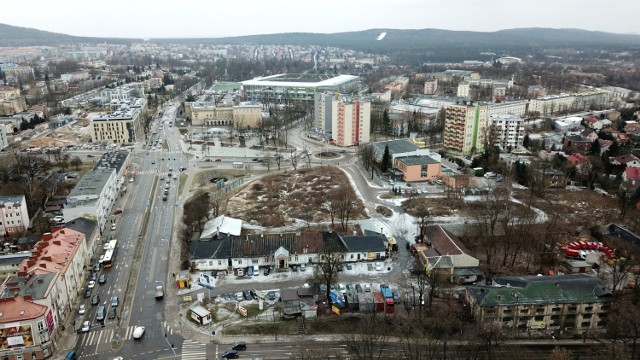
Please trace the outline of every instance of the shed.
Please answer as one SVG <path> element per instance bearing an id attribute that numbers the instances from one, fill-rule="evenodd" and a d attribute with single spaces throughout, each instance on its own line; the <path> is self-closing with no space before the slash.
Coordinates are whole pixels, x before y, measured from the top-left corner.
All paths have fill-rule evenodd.
<path id="1" fill-rule="evenodd" d="M 200 325 L 205 325 L 210 324 L 212 320 L 210 311 L 202 306 L 195 303 L 189 309 L 190 317 Z"/>

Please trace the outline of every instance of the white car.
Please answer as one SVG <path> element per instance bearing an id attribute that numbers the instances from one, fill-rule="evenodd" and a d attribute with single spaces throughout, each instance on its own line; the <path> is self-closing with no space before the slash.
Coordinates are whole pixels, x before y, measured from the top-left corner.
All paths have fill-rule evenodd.
<path id="1" fill-rule="evenodd" d="M 114 222 L 111 226 L 111 230 L 113 231 L 116 230 L 117 227 L 115 223 Z"/>
<path id="2" fill-rule="evenodd" d="M 90 321 L 84 321 L 81 328 L 81 332 L 88 332 L 90 329 L 90 325 L 91 327 Z"/>
<path id="3" fill-rule="evenodd" d="M 98 262 L 98 263 L 102 264 L 104 261 L 104 255 L 100 255 Z"/>
<path id="4" fill-rule="evenodd" d="M 143 336 L 145 331 L 145 327 L 143 326 L 136 326 L 133 332 L 133 338 L 135 339 L 139 339 Z"/>
<path id="5" fill-rule="evenodd" d="M 60 224 L 60 223 L 64 223 L 64 217 L 62 216 L 55 216 L 53 219 L 54 222 Z"/>
<path id="6" fill-rule="evenodd" d="M 85 314 L 86 310 L 86 306 L 83 304 L 81 304 L 79 308 L 78 313 L 81 315 Z"/>
<path id="7" fill-rule="evenodd" d="M 375 270 L 378 271 L 382 271 L 383 269 L 383 264 L 380 262 L 376 262 L 375 266 Z"/>
<path id="8" fill-rule="evenodd" d="M 88 283 L 88 286 L 86 286 L 90 289 L 93 289 L 95 286 L 96 282 L 92 280 Z"/>

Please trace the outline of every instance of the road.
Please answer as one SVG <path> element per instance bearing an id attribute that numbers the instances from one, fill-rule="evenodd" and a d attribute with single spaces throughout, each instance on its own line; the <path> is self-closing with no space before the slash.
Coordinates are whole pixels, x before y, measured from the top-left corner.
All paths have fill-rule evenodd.
<path id="1" fill-rule="evenodd" d="M 119 319 L 107 320 L 104 327 L 96 324 L 90 332 L 80 336 L 76 344 L 76 349 L 81 359 L 104 359 L 109 356 L 122 356 L 128 359 L 152 359 L 172 357 L 181 352 L 184 339 L 178 335 L 176 329 L 169 328 L 164 320 L 164 301 L 157 301 L 154 296 L 155 285 L 167 283 L 169 243 L 173 229 L 173 220 L 179 180 L 167 177 L 170 169 L 175 176 L 186 161 L 179 149 L 178 134 L 166 123 L 175 117 L 175 106 L 167 105 L 162 119 L 153 125 L 157 130 L 157 137 L 166 140 L 167 147 L 158 147 L 156 151 L 145 149 L 136 151 L 132 162 L 137 171 L 135 181 L 127 184 L 129 188 L 123 214 L 116 219 L 117 229 L 112 235 L 120 241 L 114 268 L 102 270 L 109 275 L 109 282 L 97 289 L 104 304 L 116 293 L 121 299 Z M 133 329 L 138 325 L 146 327 L 142 340 L 132 340 Z M 191 347 L 190 352 L 199 356 L 206 350 L 202 344 L 202 349 Z M 88 313 L 87 318 L 95 318 L 95 307 Z M 148 223 L 145 235 L 143 225 L 147 213 Z M 167 187 L 167 201 L 161 200 Z M 121 348 L 116 351 L 112 349 L 121 344 Z M 166 180 L 159 180 L 163 174 Z M 137 276 L 130 281 L 129 276 Z"/>

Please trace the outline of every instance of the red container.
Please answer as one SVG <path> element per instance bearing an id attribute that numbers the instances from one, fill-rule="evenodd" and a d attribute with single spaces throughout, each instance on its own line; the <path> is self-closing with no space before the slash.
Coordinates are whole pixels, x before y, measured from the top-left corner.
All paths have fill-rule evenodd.
<path id="1" fill-rule="evenodd" d="M 378 312 L 383 312 L 385 308 L 385 299 L 381 292 L 373 292 L 375 307 L 375 311 Z"/>

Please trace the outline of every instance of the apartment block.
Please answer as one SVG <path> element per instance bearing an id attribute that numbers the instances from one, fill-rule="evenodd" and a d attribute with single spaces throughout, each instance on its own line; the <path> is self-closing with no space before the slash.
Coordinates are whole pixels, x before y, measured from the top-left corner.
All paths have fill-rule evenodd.
<path id="1" fill-rule="evenodd" d="M 117 182 L 116 169 L 112 168 L 99 168 L 91 171 L 83 176 L 67 197 L 63 213 L 65 219 L 74 219 L 80 217 L 96 218 L 101 234 L 104 229 L 107 217 L 110 215 L 113 205 L 117 197 L 119 190 Z"/>
<path id="2" fill-rule="evenodd" d="M 21 235 L 26 231 L 30 224 L 30 220 L 27 208 L 26 200 L 24 195 L 12 195 L 10 196 L 0 196 L 0 236 L 8 236 Z"/>
<path id="3" fill-rule="evenodd" d="M 427 95 L 435 95 L 438 89 L 438 79 L 431 79 L 424 82 L 424 94 Z"/>
<path id="4" fill-rule="evenodd" d="M 336 102 L 337 110 L 337 116 L 332 118 L 332 137 L 336 145 L 345 147 L 350 146 L 355 146 L 370 142 L 370 130 L 371 124 L 370 120 L 371 105 L 369 101 L 355 100 L 341 100 Z"/>
<path id="5" fill-rule="evenodd" d="M 493 131 L 494 139 L 494 143 L 501 146 L 504 150 L 509 148 L 515 149 L 522 144 L 525 135 L 524 130 L 524 120 L 519 116 L 511 114 L 503 114 L 499 115 L 493 115 L 489 117 L 489 125 Z"/>
<path id="6" fill-rule="evenodd" d="M 488 105 L 479 103 L 473 103 L 469 101 L 458 101 L 457 104 L 445 107 L 444 142 L 445 149 L 448 153 L 465 156 L 483 152 L 484 148 L 485 134 L 488 121 Z"/>
<path id="7" fill-rule="evenodd" d="M 97 143 L 132 144 L 136 142 L 141 142 L 145 140 L 144 135 L 141 114 L 144 108 L 132 107 L 124 106 L 108 114 L 95 118 L 91 121 L 91 130 L 92 142 Z"/>

